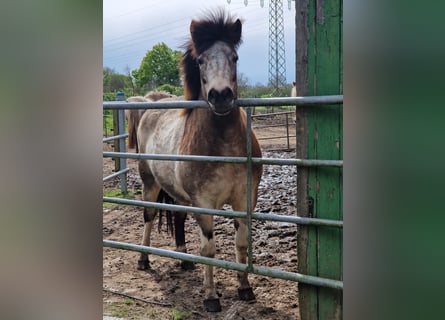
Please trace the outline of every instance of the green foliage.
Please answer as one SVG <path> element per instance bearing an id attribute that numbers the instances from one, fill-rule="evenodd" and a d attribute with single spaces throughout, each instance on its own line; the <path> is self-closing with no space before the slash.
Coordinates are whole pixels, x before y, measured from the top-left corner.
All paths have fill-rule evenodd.
<path id="1" fill-rule="evenodd" d="M 168 92 L 177 96 L 180 96 L 184 94 L 183 91 L 183 87 L 181 86 L 176 86 L 169 84 L 164 84 L 162 85 L 157 87 L 156 90 L 159 91 L 164 91 Z"/>
<path id="2" fill-rule="evenodd" d="M 113 117 L 112 110 L 106 109 L 108 110 L 103 110 L 103 135 L 107 137 L 112 135 L 113 131 Z"/>
<path id="3" fill-rule="evenodd" d="M 180 85 L 179 66 L 180 59 L 182 52 L 170 49 L 165 43 L 161 43 L 153 46 L 152 50 L 149 50 L 143 59 L 139 68 L 139 69 L 132 71 L 132 75 L 135 79 L 135 83 L 139 91 L 148 91 L 153 89 L 162 84 L 170 84 L 176 86 Z"/>
<path id="4" fill-rule="evenodd" d="M 105 93 L 109 92 L 126 91 L 133 91 L 133 83 L 130 75 L 126 75 L 117 73 L 112 69 L 108 68 L 103 68 L 103 92 Z"/>
<path id="5" fill-rule="evenodd" d="M 104 92 L 103 95 L 103 101 L 115 101 L 116 99 L 115 100 L 116 96 L 116 93 L 112 92 Z"/>
<path id="6" fill-rule="evenodd" d="M 240 98 L 256 98 L 279 97 L 291 97 L 291 91 L 293 85 L 289 84 L 281 87 L 277 90 L 272 87 L 260 85 L 253 86 L 247 85 L 238 86 L 238 94 Z"/>
<path id="7" fill-rule="evenodd" d="M 290 97 L 291 95 L 292 84 L 287 84 L 276 89 L 272 85 L 266 86 L 259 84 L 257 84 L 254 86 L 249 85 L 249 79 L 242 73 L 237 73 L 238 93 L 239 98 L 257 98 L 280 97 Z"/>
<path id="8" fill-rule="evenodd" d="M 238 86 L 238 94 L 240 98 L 260 98 L 283 97 L 290 97 L 291 95 L 292 84 L 290 84 L 283 86 L 277 90 L 274 87 L 259 85 L 252 86 L 245 84 L 242 87 Z M 275 107 L 253 107 L 253 114 L 268 112 L 266 113 L 275 112 L 278 110 L 292 110 L 296 107 L 280 106 Z"/>

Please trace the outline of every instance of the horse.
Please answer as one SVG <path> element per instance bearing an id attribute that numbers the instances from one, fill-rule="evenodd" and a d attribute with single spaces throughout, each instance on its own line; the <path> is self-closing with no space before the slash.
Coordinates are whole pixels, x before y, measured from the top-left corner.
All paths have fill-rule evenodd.
<path id="1" fill-rule="evenodd" d="M 291 91 L 291 97 L 296 97 L 297 95 L 296 83 L 297 82 L 293 81 L 293 85 Z M 293 118 L 294 123 L 296 123 L 296 112 L 295 110 L 295 114 Z"/>
<path id="2" fill-rule="evenodd" d="M 176 96 L 166 91 L 160 91 L 154 90 L 156 91 L 151 91 L 147 93 L 147 94 L 143 97 L 152 101 L 156 101 L 167 98 L 172 98 L 176 97 Z"/>
<path id="3" fill-rule="evenodd" d="M 145 110 L 141 109 L 125 109 L 125 117 L 127 121 L 128 125 L 128 134 L 129 132 L 128 141 L 128 148 L 136 148 L 136 152 L 138 152 L 136 131 L 139 124 L 140 119 Z M 127 98 L 126 102 L 144 102 L 151 101 L 142 96 L 135 96 Z"/>
<path id="4" fill-rule="evenodd" d="M 296 97 L 297 95 L 296 83 L 294 80 L 293 83 L 291 91 L 291 97 Z"/>
<path id="5" fill-rule="evenodd" d="M 128 134 L 129 132 L 128 147 L 131 148 L 136 148 L 136 153 L 139 153 L 137 142 L 137 130 L 140 120 L 142 116 L 146 109 L 126 109 L 125 112 L 125 117 L 127 121 L 128 125 Z M 143 96 L 134 96 L 130 97 L 125 101 L 130 102 L 147 102 L 162 101 L 179 100 L 182 98 L 164 91 L 152 91 Z"/>
<path id="6" fill-rule="evenodd" d="M 237 93 L 237 49 L 241 43 L 242 22 L 224 11 L 220 10 L 208 13 L 199 20 L 192 20 L 190 26 L 190 38 L 184 45 L 185 51 L 181 57 L 180 66 L 182 76 L 184 80 L 184 100 L 203 100 L 207 102 L 207 108 L 156 110 L 147 110 L 141 118 L 137 133 L 139 149 L 141 153 L 213 156 L 231 156 L 246 157 L 247 116 L 244 110 L 236 105 Z M 225 203 L 231 205 L 233 210 L 247 211 L 247 171 L 246 164 L 184 161 L 158 161 L 140 159 L 139 164 L 139 172 L 143 185 L 142 199 L 146 201 L 156 201 L 161 192 L 165 192 L 179 204 L 203 208 L 221 209 Z M 201 256 L 214 258 L 216 252 L 213 221 L 213 215 L 193 214 L 198 224 L 201 242 L 200 251 Z M 203 278 L 204 296 L 204 307 L 209 312 L 221 312 L 221 306 L 214 282 L 213 266 L 205 265 Z M 247 264 L 247 220 L 243 218 L 234 218 L 236 262 Z M 254 301 L 255 297 L 246 272 L 238 272 L 238 295 L 241 300 Z M 150 246 L 150 237 L 156 210 L 151 208 L 144 208 L 144 228 L 142 245 Z M 256 207 L 258 187 L 262 174 L 262 164 L 252 164 L 251 209 Z M 251 152 L 253 157 L 261 157 L 262 153 L 254 132 L 250 128 L 252 140 Z M 141 253 L 138 263 L 138 269 L 143 270 L 150 268 L 148 254 Z M 183 229 L 186 213 L 175 212 L 175 219 L 181 220 Z M 175 249 L 180 252 L 187 252 L 184 240 L 182 245 Z"/>

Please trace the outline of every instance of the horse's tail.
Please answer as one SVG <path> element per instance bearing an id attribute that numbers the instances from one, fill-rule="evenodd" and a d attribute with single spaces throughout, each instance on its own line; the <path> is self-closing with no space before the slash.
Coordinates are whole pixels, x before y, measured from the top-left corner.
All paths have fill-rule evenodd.
<path id="1" fill-rule="evenodd" d="M 128 147 L 131 148 L 136 148 L 136 153 L 138 153 L 137 130 L 141 116 L 139 110 L 131 109 L 130 110 L 126 110 L 127 119 L 128 123 L 128 131 L 129 135 L 128 142 Z"/>
<path id="2" fill-rule="evenodd" d="M 173 217 L 175 213 L 169 210 L 163 210 L 159 209 L 159 216 L 158 231 L 161 232 L 161 228 L 163 223 L 163 214 L 165 213 L 166 218 L 167 222 L 167 233 L 170 233 L 172 237 L 174 233 L 174 230 Z M 167 194 L 162 188 L 158 196 L 157 201 L 158 203 L 175 204 L 175 203 L 174 199 Z"/>

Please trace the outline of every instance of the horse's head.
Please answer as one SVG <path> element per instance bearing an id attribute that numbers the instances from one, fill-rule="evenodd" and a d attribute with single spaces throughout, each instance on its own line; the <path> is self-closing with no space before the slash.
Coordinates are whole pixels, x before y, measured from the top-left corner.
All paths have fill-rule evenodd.
<path id="1" fill-rule="evenodd" d="M 231 111 L 235 104 L 234 103 L 237 96 L 237 75 L 236 68 L 238 57 L 236 51 L 224 42 L 218 41 L 212 47 L 205 51 L 197 57 L 197 62 L 200 70 L 201 92 L 202 98 L 206 100 L 214 113 L 219 116 L 227 115 Z"/>
<path id="2" fill-rule="evenodd" d="M 188 44 L 187 51 L 184 55 L 183 60 L 183 67 L 185 75 L 185 86 L 189 91 L 189 99 L 197 99 L 198 97 L 207 101 L 212 112 L 220 117 L 229 114 L 235 106 L 235 100 L 237 97 L 237 64 L 238 56 L 236 50 L 241 41 L 241 35 L 242 25 L 239 19 L 235 20 L 225 15 L 224 11 L 218 13 L 203 21 L 192 21 L 190 26 L 191 40 Z"/>

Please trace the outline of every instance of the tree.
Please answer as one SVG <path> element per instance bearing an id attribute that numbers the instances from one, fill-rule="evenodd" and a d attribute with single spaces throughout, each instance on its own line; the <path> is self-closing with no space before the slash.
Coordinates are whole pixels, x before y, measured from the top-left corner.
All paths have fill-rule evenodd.
<path id="1" fill-rule="evenodd" d="M 129 76 L 122 74 L 117 73 L 112 69 L 107 67 L 103 69 L 103 93 L 121 91 L 127 90 L 132 88 L 132 82 L 130 77 L 129 79 Z"/>
<path id="2" fill-rule="evenodd" d="M 156 45 L 150 50 L 146 54 L 141 63 L 139 69 L 131 71 L 137 86 L 143 91 L 151 90 L 163 84 L 170 84 L 176 86 L 180 85 L 179 66 L 178 66 L 182 52 L 170 49 L 164 42 Z"/>

